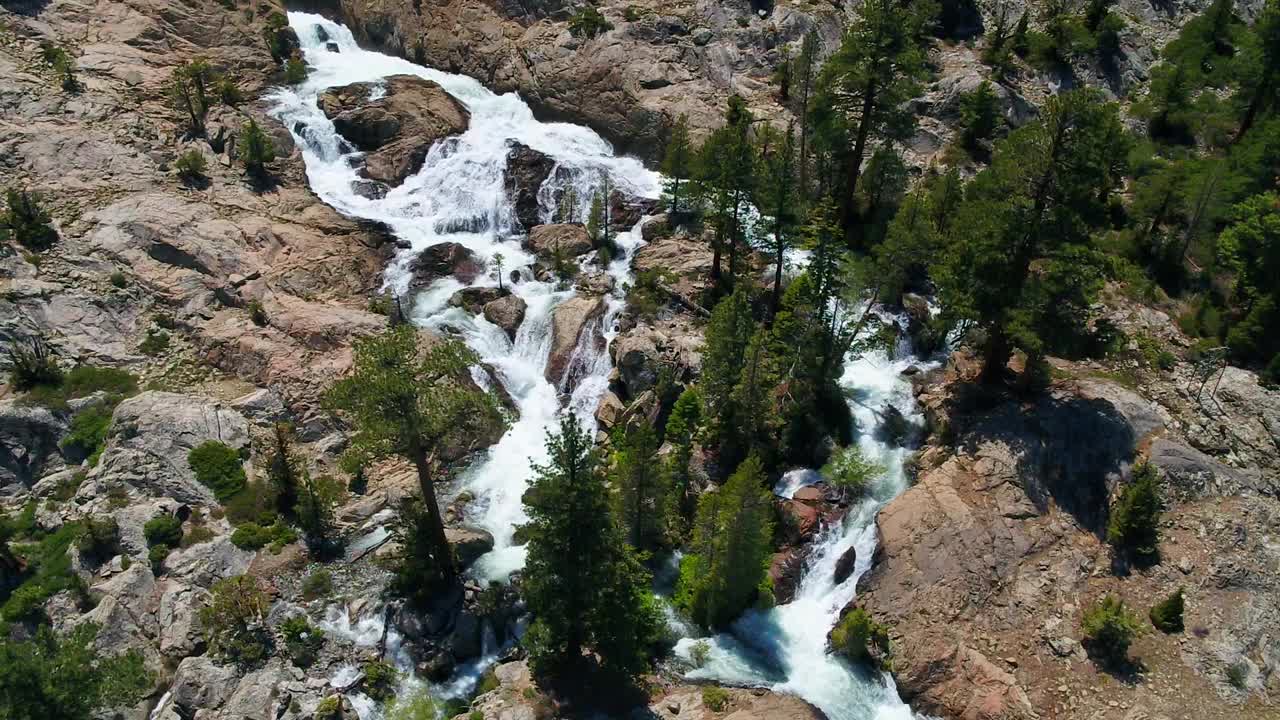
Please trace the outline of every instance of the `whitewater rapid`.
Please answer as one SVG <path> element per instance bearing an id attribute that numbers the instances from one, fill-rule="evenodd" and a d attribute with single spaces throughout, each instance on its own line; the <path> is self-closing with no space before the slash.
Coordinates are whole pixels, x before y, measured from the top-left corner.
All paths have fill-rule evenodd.
<path id="1" fill-rule="evenodd" d="M 359 48 L 348 29 L 315 14 L 291 12 L 288 19 L 299 37 L 310 72 L 304 83 L 273 94 L 274 111 L 301 147 L 311 188 L 327 203 L 347 215 L 381 222 L 408 247 L 387 270 L 388 289 L 399 292 L 408 288 L 407 260 L 428 246 L 447 241 L 465 245 L 486 266 L 501 252 L 505 273 L 532 265 L 534 259 L 520 244 L 521 233 L 502 183 L 511 142 L 518 142 L 554 158 L 557 166 L 539 192 L 542 220 L 551 221 L 561 191 L 572 186 L 578 199 L 577 217 L 587 217 L 592 193 L 604 177 L 627 196 L 657 198 L 661 179 L 635 159 L 615 156 L 610 145 L 587 127 L 538 121 L 517 94 L 495 95 L 476 81 Z M 859 424 L 862 449 L 887 469 L 866 498 L 837 526 L 826 529 L 812 555 L 794 601 L 765 612 L 749 612 L 728 632 L 710 639 L 710 658 L 690 676 L 765 687 L 802 696 L 835 720 L 895 720 L 912 717 L 886 677 L 873 677 L 826 653 L 825 639 L 874 553 L 876 511 L 906 486 L 903 464 L 906 451 L 877 440 L 878 412 L 888 403 L 912 418 L 911 393 L 899 373 L 915 360 L 905 346 L 892 353 L 870 355 L 847 362 L 842 380 Z M 630 279 L 631 256 L 643 243 L 638 225 L 615 238 L 620 251 L 606 269 L 615 282 L 602 320 L 582 335 L 573 360 L 581 369 L 572 388 L 555 387 L 545 379 L 553 309 L 576 294 L 573 289 L 532 279 L 529 272 L 509 288 L 527 302 L 526 317 L 513 340 L 484 318 L 448 304 L 451 294 L 465 286 L 453 279 L 441 280 L 416 297 L 410 315 L 416 324 L 460 337 L 491 367 L 519 410 L 506 434 L 460 477 L 460 485 L 477 498 L 468 509 L 468 520 L 493 534 L 496 547 L 471 569 L 481 579 L 503 580 L 524 565 L 524 550 L 513 543 L 514 528 L 528 519 L 521 499 L 532 478 L 532 466 L 546 460 L 545 435 L 570 407 L 590 429 L 612 365 L 603 347 L 615 336 L 614 320 L 624 307 L 621 289 Z M 316 103 L 322 90 L 358 82 L 377 82 L 400 73 L 435 81 L 470 111 L 470 127 L 464 134 L 434 144 L 420 171 L 380 199 L 356 193 L 359 155 L 335 131 Z M 487 641 L 484 657 L 468 665 L 441 693 L 446 696 L 464 695 L 498 651 Z M 836 561 L 849 546 L 858 548 L 857 570 L 839 586 L 831 580 Z M 349 627 L 347 617 L 326 618 L 325 628 L 359 642 L 372 630 Z M 779 491 L 786 496 L 817 477 L 813 472 L 789 474 Z M 495 286 L 498 279 L 484 272 L 472 286 Z M 694 640 L 686 637 L 676 647 L 687 658 Z M 673 626 L 692 630 L 673 616 Z"/>
<path id="2" fill-rule="evenodd" d="M 386 270 L 388 289 L 402 293 L 410 282 L 405 264 L 424 248 L 446 241 L 465 245 L 488 268 L 501 252 L 504 276 L 517 270 L 522 281 L 503 283 L 527 303 L 526 316 L 514 339 L 478 314 L 447 304 L 452 294 L 465 286 L 452 277 L 439 281 L 415 298 L 410 314 L 414 323 L 461 338 L 496 375 L 516 407 L 514 422 L 501 439 L 461 476 L 460 485 L 477 499 L 468 509 L 468 520 L 493 534 L 496 549 L 479 560 L 471 572 L 483 580 L 502 580 L 524 565 L 524 549 L 512 543 L 514 528 L 528 519 L 521 499 L 532 478 L 532 464 L 545 462 L 545 433 L 560 422 L 564 390 L 571 393 L 567 404 L 591 430 L 598 401 L 606 389 L 610 362 L 601 345 L 612 339 L 614 320 L 623 307 L 621 289 L 630 278 L 631 255 L 642 243 L 638 227 L 615 236 L 619 252 L 606 269 L 615 282 L 600 323 L 584 332 L 572 362 L 579 368 L 572 388 L 557 387 L 545 379 L 554 308 L 575 295 L 574 289 L 532 279 L 533 256 L 520 245 L 523 230 L 516 220 L 503 183 L 511 143 L 520 143 L 551 157 L 557 165 L 539 192 L 541 219 L 550 221 L 563 190 L 572 187 L 577 197 L 576 217 L 587 217 L 593 193 L 607 176 L 609 185 L 631 197 L 658 198 L 661 179 L 635 159 L 615 156 L 609 143 L 587 128 L 563 123 L 542 123 L 516 94 L 495 95 L 473 79 L 418 66 L 410 62 L 360 48 L 347 28 L 314 14 L 291 12 L 288 17 L 300 41 L 310 72 L 304 83 L 274 93 L 275 113 L 291 131 L 302 151 L 311 188 L 326 202 L 345 214 L 383 223 L 401 241 L 409 245 Z M 414 75 L 437 83 L 470 111 L 470 126 L 463 134 L 433 144 L 420 171 L 381 198 L 365 197 L 355 191 L 361 154 L 344 141 L 318 107 L 317 98 L 325 89 L 361 82 L 378 83 L 391 75 Z M 497 286 L 496 275 L 485 271 L 470 286 Z M 339 52 L 325 49 L 332 42 Z"/>

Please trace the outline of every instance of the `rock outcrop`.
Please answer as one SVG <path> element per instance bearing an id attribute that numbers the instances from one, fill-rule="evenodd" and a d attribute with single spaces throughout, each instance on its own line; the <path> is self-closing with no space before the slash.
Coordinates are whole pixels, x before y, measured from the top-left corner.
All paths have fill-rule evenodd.
<path id="1" fill-rule="evenodd" d="M 430 149 L 438 140 L 464 132 L 469 124 L 469 112 L 455 99 L 434 82 L 412 75 L 394 75 L 379 83 L 358 83 L 328 90 L 317 99 L 321 109 L 333 122 L 338 133 L 355 147 L 365 153 L 363 173 L 372 180 L 394 188 L 420 169 Z M 378 96 L 371 95 L 376 87 Z"/>
<path id="2" fill-rule="evenodd" d="M 520 326 L 523 322 L 527 307 L 526 300 L 514 294 L 487 303 L 483 308 L 483 314 L 486 319 L 503 329 L 510 339 L 514 340 Z"/>
<path id="3" fill-rule="evenodd" d="M 552 258 L 558 253 L 567 258 L 585 254 L 593 250 L 593 243 L 584 226 L 576 223 L 563 223 L 561 224 L 547 224 L 534 226 L 529 232 L 526 243 L 527 247 L 542 259 Z"/>
<path id="4" fill-rule="evenodd" d="M 546 379 L 554 385 L 563 388 L 573 383 L 575 351 L 586 334 L 587 340 L 602 348 L 605 341 L 597 326 L 605 308 L 604 300 L 598 296 L 577 296 L 569 299 L 556 306 L 551 316 L 551 347 L 545 372 Z"/>
<path id="5" fill-rule="evenodd" d="M 484 269 L 472 251 L 455 242 L 444 242 L 427 247 L 409 261 L 408 269 L 412 277 L 410 288 L 423 288 L 444 277 L 453 276 L 465 284 L 474 281 Z"/>
<path id="6" fill-rule="evenodd" d="M 545 154 L 519 143 L 513 143 L 507 158 L 507 166 L 504 178 L 504 185 L 507 197 L 511 201 L 516 221 L 527 231 L 541 222 L 540 211 L 539 190 L 555 168 L 555 161 Z"/>

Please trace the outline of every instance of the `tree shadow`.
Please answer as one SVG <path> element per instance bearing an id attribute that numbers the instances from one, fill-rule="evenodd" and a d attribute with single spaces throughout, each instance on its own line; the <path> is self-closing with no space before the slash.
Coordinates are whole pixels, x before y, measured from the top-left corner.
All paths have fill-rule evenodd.
<path id="1" fill-rule="evenodd" d="M 257 172 L 253 171 L 246 172 L 246 179 L 250 187 L 255 193 L 262 194 L 275 191 L 282 185 L 279 179 L 272 173 L 265 171 Z"/>
<path id="2" fill-rule="evenodd" d="M 1086 639 L 1082 641 L 1082 645 L 1090 658 L 1098 669 L 1109 675 L 1114 679 L 1129 686 L 1135 686 L 1141 683 L 1148 668 L 1141 658 L 1131 658 L 1127 656 L 1120 659 L 1112 658 Z"/>
<path id="3" fill-rule="evenodd" d="M 1136 440 L 1132 427 L 1112 404 L 1104 400 L 1071 396 L 1061 397 L 1049 392 L 1017 397 L 987 386 L 959 387 L 951 415 L 951 430 L 957 446 L 975 456 L 984 444 L 1003 444 L 1015 462 L 1016 480 L 1042 515 L 1055 505 L 1072 516 L 1079 525 L 1104 540 L 1109 516 L 1110 487 L 1130 470 Z"/>
<path id="4" fill-rule="evenodd" d="M 20 16 L 29 17 L 34 17 L 38 15 L 50 4 L 49 0 L 0 0 L 0 6 L 6 10 Z"/>

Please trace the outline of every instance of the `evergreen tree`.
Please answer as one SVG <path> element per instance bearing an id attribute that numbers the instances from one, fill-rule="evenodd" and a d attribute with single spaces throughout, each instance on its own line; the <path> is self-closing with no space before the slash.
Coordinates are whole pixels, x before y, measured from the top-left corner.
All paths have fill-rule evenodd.
<path id="1" fill-rule="evenodd" d="M 1033 270 L 1033 265 L 1045 259 L 1060 258 L 1054 269 L 1079 270 L 1071 263 L 1100 260 L 1095 253 L 1089 253 L 1090 229 L 1105 221 L 1108 198 L 1119 180 L 1113 169 L 1114 157 L 1126 155 L 1126 140 L 1114 105 L 1103 102 L 1095 91 L 1081 89 L 1051 98 L 1041 119 L 1014 132 L 997 145 L 992 164 L 972 181 L 956 214 L 954 225 L 965 229 L 933 269 L 945 310 L 952 320 L 979 325 L 986 333 L 984 377 L 990 381 L 1001 377 L 1015 345 L 1036 356 L 1060 338 L 1041 333 L 1034 322 L 1027 322 L 1054 292 L 1058 279 Z M 1090 284 L 1082 279 L 1066 283 L 1086 296 L 1075 299 L 1088 305 Z"/>
<path id="2" fill-rule="evenodd" d="M 437 341 L 426 348 L 420 347 L 416 330 L 409 326 L 395 326 L 378 335 L 355 341 L 352 374 L 332 385 L 325 399 L 330 408 L 343 412 L 356 428 L 346 460 L 348 467 L 363 466 L 373 459 L 398 454 L 415 465 L 427 519 L 418 530 L 423 534 L 421 546 L 429 552 L 437 579 L 449 583 L 456 577 L 456 562 L 449 546 L 434 489 L 439 452 L 453 444 L 464 443 L 480 429 L 499 421 L 499 412 L 493 398 L 473 386 L 458 381 L 476 360 L 474 354 L 456 340 Z"/>
<path id="3" fill-rule="evenodd" d="M 811 118 L 809 110 L 816 82 L 819 62 L 818 55 L 818 40 L 816 31 L 811 30 L 802 38 L 800 51 L 790 64 L 789 69 L 792 75 L 790 82 L 789 108 L 794 116 L 800 120 L 798 156 L 797 162 L 798 174 L 797 180 L 798 194 L 802 197 L 807 196 L 810 190 L 808 173 L 809 159 L 809 142 L 811 134 Z"/>
<path id="4" fill-rule="evenodd" d="M 170 107 L 186 118 L 188 133 L 193 136 L 203 135 L 205 131 L 205 120 L 210 106 L 209 90 L 216 81 L 216 76 L 206 61 L 196 58 L 174 69 L 170 77 L 168 89 L 168 98 Z"/>
<path id="5" fill-rule="evenodd" d="M 250 174 L 259 177 L 266 176 L 266 165 L 274 161 L 276 156 L 274 143 L 256 122 L 252 119 L 242 127 L 238 148 L 241 161 Z"/>
<path id="6" fill-rule="evenodd" d="M 1158 474 L 1154 465 L 1144 461 L 1134 466 L 1131 482 L 1125 487 L 1117 501 L 1111 509 L 1107 533 L 1107 540 L 1119 550 L 1132 552 L 1141 558 L 1152 559 L 1158 556 L 1159 526 L 1161 507 L 1158 485 Z"/>
<path id="7" fill-rule="evenodd" d="M 711 421 L 709 429 L 711 437 L 718 443 L 734 432 L 732 413 L 732 393 L 745 365 L 745 354 L 755 326 L 746 292 L 739 289 L 718 303 L 714 309 L 704 337 L 704 344 L 701 389 L 707 416 Z"/>
<path id="8" fill-rule="evenodd" d="M 621 425 L 614 433 L 613 466 L 611 470 L 611 483 L 616 491 L 616 509 L 622 531 L 628 543 L 638 551 L 655 551 L 667 543 L 668 478 L 662 473 L 657 454 L 658 442 L 654 430 L 646 423 L 630 429 Z"/>
<path id="9" fill-rule="evenodd" d="M 753 334 L 743 354 L 743 366 L 731 396 L 728 417 L 733 422 L 721 424 L 728 432 L 722 433 L 721 462 L 733 466 L 749 454 L 753 454 L 771 466 L 781 424 L 773 400 L 773 392 L 779 379 L 775 360 L 769 352 L 771 336 L 767 328 L 759 327 Z"/>
<path id="10" fill-rule="evenodd" d="M 668 518 L 691 518 L 694 508 L 692 502 L 696 499 L 691 483 L 689 467 L 692 457 L 693 444 L 702 421 L 702 400 L 697 388 L 686 388 L 673 405 L 664 429 L 664 440 L 672 445 L 672 450 L 666 461 L 667 484 L 670 489 Z"/>
<path id="11" fill-rule="evenodd" d="M 961 136 L 963 145 L 971 151 L 979 149 L 981 142 L 991 138 L 999 124 L 1000 116 L 996 97 L 989 82 L 983 81 L 973 92 L 964 94 L 960 100 Z"/>
<path id="12" fill-rule="evenodd" d="M 94 648 L 99 627 L 92 623 L 81 623 L 61 637 L 44 624 L 22 640 L 5 637 L 0 640 L 0 715 L 9 720 L 91 720 L 109 709 L 131 706 L 153 689 L 154 679 L 146 669 L 141 655 L 135 649 L 114 657 L 102 657 Z"/>
<path id="13" fill-rule="evenodd" d="M 698 160 L 697 191 L 707 209 L 708 218 L 714 228 L 712 279 L 718 288 L 732 286 L 738 269 L 737 259 L 740 248 L 746 243 L 744 221 L 757 179 L 755 175 L 756 161 L 750 131 L 753 118 L 742 97 L 735 95 L 729 98 L 724 125 L 712 133 L 700 150 Z M 723 277 L 722 260 L 726 247 L 728 251 L 728 281 Z"/>
<path id="14" fill-rule="evenodd" d="M 278 422 L 273 425 L 272 441 L 273 445 L 267 469 L 268 478 L 273 488 L 278 508 L 285 513 L 292 513 L 298 501 L 298 491 L 299 485 L 297 461 L 291 450 L 291 428 L 287 423 Z"/>
<path id="15" fill-rule="evenodd" d="M 724 627 L 758 600 L 772 601 L 762 593 L 769 593 L 767 569 L 771 557 L 772 505 L 770 493 L 764 488 L 765 477 L 760 460 L 753 456 L 744 461 L 721 489 L 700 496 L 690 547 L 683 560 L 675 597 L 676 603 L 701 625 L 708 628 Z"/>
<path id="16" fill-rule="evenodd" d="M 1139 630 L 1139 621 L 1117 597 L 1107 595 L 1085 610 L 1082 620 L 1082 629 L 1086 646 L 1093 655 L 1106 664 L 1118 666 L 1126 660 L 1128 649 Z"/>
<path id="17" fill-rule="evenodd" d="M 841 186 L 835 195 L 840 204 L 840 219 L 847 236 L 852 237 L 856 224 L 855 200 L 863 162 L 869 147 L 877 140 L 891 142 L 909 137 L 916 121 L 906 102 L 919 94 L 927 71 L 923 29 L 932 22 L 938 6 L 925 0 L 902 3 L 895 0 L 867 0 L 859 10 L 859 16 L 847 30 L 840 47 L 824 66 L 818 80 L 813 122 L 819 131 L 819 140 L 829 148 L 841 165 Z"/>
<path id="18" fill-rule="evenodd" d="M 785 255 L 790 246 L 790 236 L 797 221 L 797 212 L 800 201 L 795 175 L 795 151 L 793 127 L 789 124 L 786 133 L 782 135 L 768 125 L 758 134 L 757 141 L 761 167 L 759 171 L 761 182 L 757 190 L 756 206 L 768 217 L 767 227 L 772 239 L 772 250 L 775 256 L 774 279 L 770 307 L 770 317 L 777 313 L 781 301 Z"/>
<path id="19" fill-rule="evenodd" d="M 694 152 L 688 130 L 687 115 L 681 114 L 672 126 L 667 142 L 661 166 L 661 171 L 664 177 L 664 194 L 670 201 L 669 209 L 673 222 L 681 214 L 682 199 L 685 207 L 689 203 L 681 196 L 682 184 L 686 185 L 694 172 Z"/>
<path id="20" fill-rule="evenodd" d="M 535 467 L 536 477 L 527 499 L 530 521 L 526 528 L 529 540 L 523 592 L 535 619 L 524 639 L 536 673 L 543 676 L 571 670 L 583 664 L 583 651 L 590 648 L 600 655 L 605 666 L 630 673 L 642 669 L 662 622 L 648 589 L 648 578 L 619 533 L 609 506 L 609 496 L 593 441 L 572 413 L 566 414 L 556 434 L 547 433 L 548 463 Z"/>
<path id="21" fill-rule="evenodd" d="M 39 197 L 34 193 L 9 187 L 6 191 L 6 210 L 0 214 L 0 239 L 7 240 L 11 239 L 31 250 L 43 250 L 51 247 L 58 238 L 58 234 L 52 224 L 50 215 L 41 205 Z"/>
<path id="22" fill-rule="evenodd" d="M 1234 358 L 1242 361 L 1266 364 L 1280 353 L 1280 286 L 1275 279 L 1280 276 L 1280 194 L 1272 192 L 1255 196 L 1237 205 L 1232 211 L 1232 224 L 1218 237 L 1218 253 L 1221 263 L 1235 275 L 1233 295 L 1242 308 L 1242 318 L 1228 331 L 1227 344 Z"/>
<path id="23" fill-rule="evenodd" d="M 302 530 L 307 547 L 313 556 L 325 558 L 334 550 L 335 530 L 335 509 L 341 495 L 341 488 L 333 478 L 326 476 L 314 477 L 304 469 L 301 473 L 297 503 L 293 510 L 299 526 Z"/>
<path id="24" fill-rule="evenodd" d="M 1280 0 L 1267 0 L 1246 38 L 1243 49 L 1236 61 L 1235 73 L 1239 79 L 1240 89 L 1236 103 L 1243 104 L 1243 112 L 1238 129 L 1232 140 L 1233 144 L 1239 142 L 1251 129 L 1261 115 L 1274 110 L 1280 101 Z"/>

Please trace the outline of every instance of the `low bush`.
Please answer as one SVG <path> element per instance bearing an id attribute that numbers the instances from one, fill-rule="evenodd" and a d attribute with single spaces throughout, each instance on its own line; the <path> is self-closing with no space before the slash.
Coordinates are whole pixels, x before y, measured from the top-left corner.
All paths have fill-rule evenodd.
<path id="1" fill-rule="evenodd" d="M 42 619 L 44 602 L 50 597 L 62 591 L 70 591 L 81 606 L 87 605 L 89 601 L 88 590 L 83 580 L 73 571 L 69 550 L 77 541 L 84 529 L 79 523 L 68 523 L 50 533 L 44 533 L 36 527 L 33 520 L 35 504 L 31 503 L 18 517 L 6 520 L 2 536 L 13 538 L 27 537 L 35 542 L 14 546 L 13 553 L 25 560 L 26 568 L 21 584 L 5 599 L 0 609 L 0 617 L 11 622 Z"/>
<path id="2" fill-rule="evenodd" d="M 1142 560 L 1153 560 L 1158 557 L 1159 527 L 1161 508 L 1158 485 L 1158 474 L 1154 465 L 1144 461 L 1135 465 L 1130 484 L 1124 488 L 1119 498 L 1110 511 L 1107 536 L 1110 543 L 1119 550 L 1132 553 Z"/>
<path id="3" fill-rule="evenodd" d="M 332 574 L 328 571 L 323 569 L 318 569 L 307 575 L 302 581 L 300 591 L 303 598 L 307 600 L 313 600 L 329 597 L 333 590 Z"/>
<path id="4" fill-rule="evenodd" d="M 192 449 L 188 455 L 188 464 L 200 483 L 210 488 L 219 502 L 225 503 L 245 488 L 246 478 L 241 457 L 237 451 L 221 442 L 210 440 Z"/>
<path id="5" fill-rule="evenodd" d="M 722 712 L 728 707 L 730 700 L 730 696 L 727 690 L 721 687 L 712 685 L 703 686 L 701 693 L 703 705 L 714 712 Z"/>
<path id="6" fill-rule="evenodd" d="M 139 346 L 139 351 L 146 355 L 153 357 L 159 355 L 167 350 L 170 344 L 170 337 L 168 333 L 162 330 L 148 329 L 146 336 Z"/>
<path id="7" fill-rule="evenodd" d="M 343 720 L 343 709 L 341 696 L 336 695 L 332 695 L 322 699 L 317 706 L 313 714 L 313 720 Z"/>
<path id="8" fill-rule="evenodd" d="M 831 632 L 830 641 L 834 650 L 850 660 L 873 668 L 888 669 L 890 664 L 891 646 L 887 627 L 875 621 L 869 613 L 862 608 L 855 608 L 844 616 Z"/>
<path id="9" fill-rule="evenodd" d="M 182 522 L 176 517 L 167 513 L 156 516 L 144 525 L 143 532 L 148 545 L 152 547 L 162 545 L 172 548 L 180 547 L 183 536 Z"/>
<path id="10" fill-rule="evenodd" d="M 1123 664 L 1127 659 L 1128 650 L 1139 629 L 1138 620 L 1117 597 L 1107 595 L 1086 610 L 1082 619 L 1082 629 L 1086 646 L 1092 656 L 1106 664 L 1117 665 Z"/>
<path id="11" fill-rule="evenodd" d="M 306 80 L 308 74 L 308 70 L 304 61 L 295 54 L 285 64 L 285 82 L 291 85 L 296 85 L 300 84 Z"/>
<path id="12" fill-rule="evenodd" d="M 1228 666 L 1225 673 L 1228 683 L 1238 690 L 1244 690 L 1247 686 L 1249 674 L 1249 667 L 1247 663 L 1243 661 L 1238 661 Z"/>
<path id="13" fill-rule="evenodd" d="M 1166 599 L 1152 607 L 1149 612 L 1149 617 L 1154 627 L 1165 633 L 1181 633 L 1184 628 L 1183 620 L 1184 608 L 1184 590 L 1180 588 Z"/>
<path id="14" fill-rule="evenodd" d="M 25 392 L 40 387 L 59 387 L 64 379 L 64 374 L 54 359 L 47 345 L 42 338 L 36 337 L 25 343 L 13 342 L 7 352 L 10 368 L 10 383 L 16 391 Z"/>
<path id="15" fill-rule="evenodd" d="M 121 552 L 119 529 L 117 521 L 113 518 L 108 517 L 103 519 L 90 519 L 83 524 L 83 528 L 76 544 L 78 550 L 83 558 L 95 565 L 107 561 Z"/>
<path id="16" fill-rule="evenodd" d="M 207 170 L 207 162 L 203 154 L 197 149 L 190 149 L 181 155 L 175 162 L 175 168 L 178 172 L 179 178 L 188 183 L 198 182 L 205 178 Z"/>
<path id="17" fill-rule="evenodd" d="M 363 688 L 366 695 L 379 703 L 393 698 L 399 673 L 394 666 L 384 660 L 370 660 L 363 665 L 364 679 Z"/>
<path id="18" fill-rule="evenodd" d="M 603 33 L 613 29 L 613 25 L 593 6 L 588 4 L 584 6 L 569 19 L 569 32 L 575 37 L 593 38 Z"/>
<path id="19" fill-rule="evenodd" d="M 281 625 L 281 633 L 284 639 L 286 650 L 296 666 L 305 668 L 313 664 L 324 642 L 324 632 L 310 623 L 305 616 L 299 615 L 287 619 Z"/>
<path id="20" fill-rule="evenodd" d="M 66 454 L 73 460 L 87 459 L 91 466 L 96 466 L 106 440 L 113 416 L 114 403 L 103 403 L 83 409 L 72 418 L 67 436 L 63 438 L 60 445 Z"/>
<path id="21" fill-rule="evenodd" d="M 255 666 L 269 657 L 273 643 L 265 619 L 270 602 L 253 577 L 242 575 L 220 580 L 212 586 L 210 603 L 200 610 L 200 620 L 211 654 L 225 661 L 248 667 Z"/>
<path id="22" fill-rule="evenodd" d="M 273 524 L 265 527 L 253 522 L 244 523 L 238 526 L 231 536 L 232 543 L 243 550 L 257 550 L 270 544 L 275 552 L 288 544 L 297 540 L 297 533 L 282 521 L 276 520 Z"/>
<path id="23" fill-rule="evenodd" d="M 58 234 L 52 224 L 51 218 L 41 205 L 39 196 L 31 192 L 11 188 L 6 191 L 6 209 L 0 213 L 0 240 L 11 239 L 30 250 L 37 251 L 48 249 L 58 240 Z"/>

